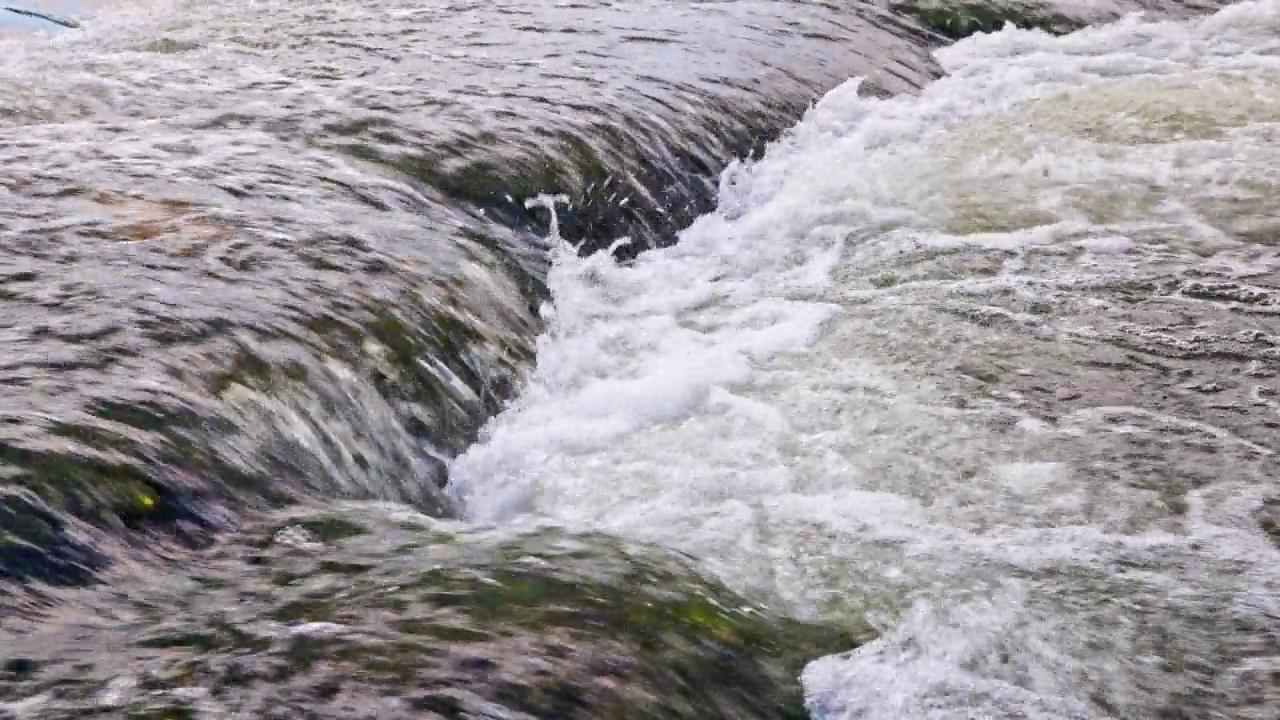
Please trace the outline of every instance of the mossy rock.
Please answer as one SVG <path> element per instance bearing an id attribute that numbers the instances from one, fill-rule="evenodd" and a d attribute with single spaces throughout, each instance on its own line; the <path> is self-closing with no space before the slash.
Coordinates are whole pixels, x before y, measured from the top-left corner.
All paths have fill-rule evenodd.
<path id="1" fill-rule="evenodd" d="M 49 521 L 0 523 L 0 582 L 80 585 L 93 582 L 111 557 L 135 548 L 174 544 L 197 548 L 209 543 L 242 512 L 332 496 L 405 502 L 434 515 L 449 515 L 455 510 L 440 489 L 446 477 L 442 456 L 455 456 L 473 441 L 480 427 L 516 391 L 518 374 L 532 360 L 533 319 L 511 315 L 487 322 L 474 318 L 465 291 L 442 279 L 435 291 L 405 292 L 393 301 L 346 302 L 343 313 L 316 313 L 280 330 L 277 336 L 213 347 L 196 372 L 174 371 L 173 383 L 186 393 L 147 401 L 98 399 L 56 421 L 21 418 L 7 424 L 8 437 L 0 435 L 0 519 L 13 514 L 10 505 Z M 322 441 L 306 446 L 290 433 L 272 430 L 301 417 Z M 12 609 L 21 589 L 0 589 L 0 616 Z M 92 529 L 94 544 L 84 542 L 84 529 Z M 374 431 L 374 419 L 383 423 L 390 432 Z M 200 398 L 189 407 L 182 397 Z"/>
<path id="2" fill-rule="evenodd" d="M 1280 496 L 1272 496 L 1264 499 L 1256 512 L 1257 521 L 1260 528 L 1276 547 L 1280 548 Z"/>
<path id="3" fill-rule="evenodd" d="M 148 43 L 142 47 L 143 51 L 162 54 L 175 54 L 192 51 L 200 48 L 200 45 L 196 43 L 181 41 L 166 37 Z"/>
<path id="4" fill-rule="evenodd" d="M 0 687 L 0 705 L 43 694 L 47 701 L 26 705 L 34 718 L 71 718 L 102 709 L 104 693 L 119 716 L 170 717 L 199 708 L 244 717 L 373 718 L 490 717 L 621 720 L 659 718 L 806 718 L 798 675 L 804 663 L 821 655 L 852 649 L 869 636 L 865 630 L 811 626 L 779 616 L 698 574 L 691 562 L 667 552 L 598 535 L 573 535 L 552 528 L 520 533 L 476 530 L 362 507 L 337 514 L 294 514 L 251 529 L 169 578 L 153 573 L 124 600 L 104 590 L 94 605 L 115 617 L 133 617 L 124 626 L 103 623 L 99 638 L 68 631 L 63 643 L 49 624 L 12 651 L 33 671 Z"/>
<path id="5" fill-rule="evenodd" d="M 1000 31 L 1008 23 L 1023 29 L 1039 29 L 1052 34 L 1065 34 L 1086 26 L 1087 22 L 1061 14 L 1048 6 L 1035 3 L 985 2 L 953 2 L 949 0 L 913 0 L 891 4 L 891 8 L 896 12 L 912 16 L 926 28 L 951 40 L 959 40 L 975 34 Z"/>

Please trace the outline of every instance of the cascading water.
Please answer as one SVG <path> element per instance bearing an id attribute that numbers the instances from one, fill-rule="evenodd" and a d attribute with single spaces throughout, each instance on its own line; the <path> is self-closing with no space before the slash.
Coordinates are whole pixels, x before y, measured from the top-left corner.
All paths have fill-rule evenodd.
<path id="1" fill-rule="evenodd" d="M 508 524 L 531 518 L 673 547 L 696 557 L 732 586 L 805 616 L 879 624 L 882 636 L 854 653 L 815 661 L 805 675 L 813 715 L 820 718 L 1076 718 L 1273 717 L 1280 665 L 1280 560 L 1270 508 L 1277 503 L 1280 223 L 1275 210 L 1280 119 L 1280 3 L 1245 3 L 1198 21 L 1152 23 L 1136 18 L 1062 37 L 1010 29 L 937 52 L 948 74 L 917 97 L 867 98 L 853 81 L 827 95 L 764 159 L 726 172 L 719 212 L 700 218 L 675 247 L 645 254 L 628 268 L 562 251 L 549 277 L 552 297 L 533 375 L 522 394 L 451 467 L 452 487 L 473 521 Z"/>
<path id="2" fill-rule="evenodd" d="M 416 4 L 380 2 L 158 4 L 105 11 L 77 35 L 0 40 L 0 300 L 7 312 L 0 347 L 0 718 L 139 717 L 798 717 L 801 667 L 808 715 L 819 720 L 927 718 L 1272 718 L 1280 711 L 1280 473 L 1278 136 L 1280 104 L 1280 2 L 1253 0 L 1200 19 L 1128 18 L 1061 37 L 1010 28 L 928 53 L 943 40 L 884 8 L 801 2 Z M 1089 22 L 1111 18 L 1123 3 L 1053 10 Z M 761 145 L 831 90 L 759 158 Z"/>
<path id="3" fill-rule="evenodd" d="M 0 423 L 0 462 L 8 478 L 0 494 L 0 517 L 41 517 L 5 529 L 14 541 L 0 547 L 0 577 L 79 585 L 112 561 L 111 536 L 158 532 L 158 541 L 199 547 L 233 526 L 242 513 L 305 499 L 376 499 L 406 502 L 438 516 L 453 513 L 440 491 L 446 459 L 459 453 L 510 393 L 529 359 L 547 260 L 538 218 L 522 201 L 539 192 L 562 192 L 573 200 L 563 228 L 577 239 L 628 232 L 640 247 L 668 243 L 675 229 L 712 205 L 718 170 L 794 121 L 806 104 L 849 74 L 874 74 L 880 92 L 911 90 L 936 71 L 910 23 L 870 6 L 844 10 L 808 4 L 798 22 L 792 4 L 773 0 L 736 5 L 731 16 L 715 4 L 650 8 L 550 4 L 426 5 L 383 2 L 246 2 L 113 5 L 76 32 L 4 40 L 0 78 L 1 299 L 7 316 L 0 381 L 13 390 Z M 849 50 L 839 62 L 825 61 L 837 45 Z"/>

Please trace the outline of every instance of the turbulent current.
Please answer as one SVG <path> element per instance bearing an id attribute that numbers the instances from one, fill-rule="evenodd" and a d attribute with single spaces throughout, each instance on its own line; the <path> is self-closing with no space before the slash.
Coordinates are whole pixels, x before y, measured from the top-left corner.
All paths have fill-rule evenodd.
<path id="1" fill-rule="evenodd" d="M 714 202 L 717 172 L 788 125 L 822 92 L 854 73 L 875 76 L 884 93 L 918 87 L 937 71 L 908 22 L 883 12 L 772 2 L 644 9 L 635 4 L 421 5 L 392 2 L 248 3 L 116 7 L 78 33 L 6 41 L 0 78 L 1 299 L 4 309 L 0 457 L 21 491 L 0 497 L 0 513 L 46 519 L 15 525 L 17 535 L 46 550 L 39 559 L 3 558 L 6 575 L 79 583 L 87 570 L 110 562 L 83 534 L 124 524 L 162 526 L 169 536 L 197 544 L 241 510 L 307 497 L 406 501 L 437 515 L 453 512 L 439 491 L 445 465 L 512 391 L 531 354 L 546 269 L 545 224 L 523 203 L 536 192 L 564 193 L 573 202 L 559 229 L 588 251 L 626 233 L 641 247 L 662 244 Z M 77 531 L 57 516 L 64 511 L 88 525 Z"/>
<path id="2" fill-rule="evenodd" d="M 916 97 L 860 98 L 855 80 L 827 95 L 762 161 L 726 172 L 719 211 L 700 219 L 673 248 L 643 255 L 632 268 L 563 254 L 550 276 L 555 305 L 529 388 L 455 464 L 452 484 L 476 520 L 506 522 L 529 515 L 679 547 L 740 586 L 776 595 L 800 613 L 878 622 L 881 637 L 851 654 L 817 661 L 805 671 L 811 706 L 818 717 L 1274 717 L 1280 575 L 1274 521 L 1280 428 L 1275 376 L 1280 348 L 1276 133 L 1280 130 L 1280 4 L 1245 4 L 1193 23 L 1146 24 L 1136 18 L 1062 38 L 1012 29 L 937 52 L 947 74 Z"/>
<path id="3" fill-rule="evenodd" d="M 80 28 L 0 40 L 0 717 L 666 718 L 1275 720 L 1280 704 L 1280 0 L 1212 7 L 1067 5 L 1002 13 L 1037 25 L 948 40 L 947 32 L 976 11 L 800 1 L 442 3 L 336 1 L 136 4 L 99 8 Z"/>

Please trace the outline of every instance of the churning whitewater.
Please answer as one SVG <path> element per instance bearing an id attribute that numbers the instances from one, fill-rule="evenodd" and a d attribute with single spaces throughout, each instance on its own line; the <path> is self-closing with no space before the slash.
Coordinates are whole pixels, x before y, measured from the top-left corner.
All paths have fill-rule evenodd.
<path id="1" fill-rule="evenodd" d="M 720 171 L 796 122 L 810 103 L 853 74 L 869 76 L 868 90 L 886 94 L 917 89 L 938 73 L 918 23 L 872 5 L 833 6 L 766 0 L 676 6 L 669 3 L 419 2 L 412 0 L 129 2 L 70 4 L 98 12 L 78 29 L 0 38 L 0 301 L 7 319 L 0 337 L 0 383 L 12 389 L 0 423 L 0 518 L 40 516 L 42 523 L 7 522 L 0 532 L 0 615 L 31 589 L 28 579 L 74 587 L 97 580 L 128 544 L 153 531 L 192 549 L 208 544 L 256 510 L 298 500 L 369 499 L 406 503 L 437 516 L 454 514 L 444 495 L 445 463 L 470 445 L 480 425 L 501 408 L 530 359 L 548 259 L 541 215 L 523 202 L 542 191 L 567 194 L 574 208 L 561 216 L 563 235 L 590 250 L 628 233 L 638 249 L 672 243 L 676 231 L 713 208 Z"/>
<path id="2" fill-rule="evenodd" d="M 1280 701 L 1280 555 L 1272 541 L 1280 444 L 1280 317 L 1280 1 L 1261 0 L 1192 21 L 1150 22 L 1136 16 L 1062 37 L 1011 28 L 936 52 L 947 74 L 916 96 L 860 97 L 856 78 L 829 94 L 758 162 L 734 166 L 723 174 L 718 211 L 698 219 L 676 246 L 643 254 L 629 267 L 562 248 L 556 253 L 535 369 L 521 394 L 450 467 L 451 490 L 478 524 L 551 523 L 662 544 L 690 554 L 734 588 L 803 616 L 877 626 L 879 639 L 850 653 L 815 660 L 804 673 L 810 713 L 821 720 L 929 718 L 1273 718 Z"/>
<path id="3" fill-rule="evenodd" d="M 1013 28 L 948 45 L 908 3 L 742 0 L 719 2 L 158 1 L 76 4 L 101 11 L 79 30 L 0 39 L 0 386 L 0 718 L 273 716 L 384 720 L 454 717 L 794 718 L 806 710 L 816 720 L 1276 720 L 1280 707 L 1280 0 L 1250 1 L 1192 20 L 1212 2 L 1170 3 L 1170 21 L 1135 16 L 1061 36 Z M 1071 27 L 1147 1 L 1061 4 Z"/>

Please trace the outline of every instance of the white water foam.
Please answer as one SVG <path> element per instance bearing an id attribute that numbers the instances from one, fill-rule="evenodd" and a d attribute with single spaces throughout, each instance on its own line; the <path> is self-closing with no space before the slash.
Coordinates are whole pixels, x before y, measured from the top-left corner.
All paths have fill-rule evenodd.
<path id="1" fill-rule="evenodd" d="M 720 212 L 701 218 L 675 247 L 644 254 L 629 268 L 563 251 L 556 256 L 546 332 L 526 391 L 452 467 L 453 489 L 478 523 L 556 522 L 671 546 L 694 555 L 736 588 L 774 598 L 799 615 L 880 625 L 881 638 L 851 654 L 818 660 L 804 674 L 814 716 L 833 719 L 1267 717 L 1278 705 L 1247 708 L 1236 691 L 1249 638 L 1279 631 L 1280 558 L 1251 518 L 1273 482 L 1274 441 L 1253 441 L 1213 419 L 1148 409 L 1124 393 L 1119 372 L 1086 370 L 1071 353 L 1082 347 L 1101 361 L 1117 351 L 1099 340 L 1115 329 L 1087 322 L 1091 312 L 1118 318 L 1123 308 L 1094 289 L 1199 267 L 1246 279 L 1280 267 L 1273 237 L 1280 227 L 1280 1 L 1262 0 L 1188 22 L 1146 23 L 1137 17 L 1060 38 L 1018 29 L 973 38 L 938 53 L 949 74 L 916 97 L 864 99 L 852 81 L 829 95 L 758 164 L 725 172 Z M 1211 447 L 1196 487 L 1165 486 L 1160 447 L 1179 454 L 1188 445 Z M 1060 385 L 1051 417 L 1032 411 L 1027 392 L 996 391 L 1006 374 L 1025 384 L 1066 376 L 1095 386 Z"/>

